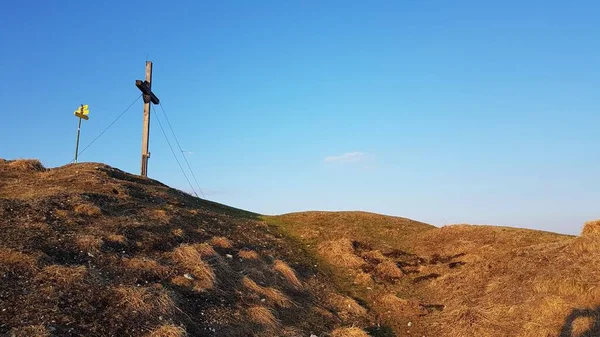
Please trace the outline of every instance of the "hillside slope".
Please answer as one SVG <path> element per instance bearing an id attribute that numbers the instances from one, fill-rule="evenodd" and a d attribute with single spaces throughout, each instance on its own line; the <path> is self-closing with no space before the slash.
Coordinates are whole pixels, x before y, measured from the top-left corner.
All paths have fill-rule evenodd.
<path id="1" fill-rule="evenodd" d="M 352 324 L 369 325 L 363 309 L 351 299 L 336 292 L 297 243 L 272 230 L 258 215 L 195 198 L 152 180 L 129 174 L 102 164 L 90 163 L 70 165 L 48 170 L 35 160 L 0 161 L 0 318 L 0 335 L 15 336 L 262 336 L 344 335 Z M 343 306 L 349 304 L 354 305 L 354 312 L 346 314 Z"/>
<path id="2" fill-rule="evenodd" d="M 447 336 L 600 337 L 600 222 L 590 222 L 580 237 L 505 227 L 456 225 L 439 228 L 408 219 L 361 212 L 305 212 L 274 216 L 263 216 L 192 197 L 158 182 L 95 163 L 69 165 L 48 170 L 35 160 L 0 161 L 0 336 L 295 336 L 342 337 Z"/>
<path id="3" fill-rule="evenodd" d="M 266 218 L 267 222 L 306 246 L 310 253 L 321 260 L 322 268 L 330 271 L 337 286 L 351 295 L 369 309 L 368 314 L 381 324 L 379 328 L 368 330 L 373 334 L 384 336 L 438 336 L 465 337 L 470 336 L 585 337 L 600 336 L 600 249 L 599 222 L 589 222 L 585 235 L 576 237 L 532 230 L 490 226 L 455 225 L 437 228 L 410 220 L 357 212 L 306 212 Z"/>

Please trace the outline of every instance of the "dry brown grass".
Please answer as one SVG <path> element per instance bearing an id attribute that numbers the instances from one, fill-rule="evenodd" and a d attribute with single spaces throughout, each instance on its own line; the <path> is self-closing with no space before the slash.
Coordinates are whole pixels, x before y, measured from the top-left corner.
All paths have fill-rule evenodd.
<path id="1" fill-rule="evenodd" d="M 326 241 L 320 244 L 318 248 L 319 254 L 325 258 L 330 263 L 338 267 L 347 268 L 358 268 L 364 265 L 364 261 L 353 253 L 354 251 L 351 240 L 346 238 L 330 241 Z"/>
<path id="2" fill-rule="evenodd" d="M 160 285 L 160 284 L 156 284 L 149 287 L 132 287 L 122 286 L 114 289 L 117 306 L 121 307 L 129 311 L 143 315 L 166 315 L 171 313 L 175 307 L 174 303 L 166 290 Z"/>
<path id="3" fill-rule="evenodd" d="M 199 244 L 193 246 L 199 253 L 202 258 L 211 257 L 218 255 L 217 253 L 211 245 L 207 243 L 203 243 Z"/>
<path id="4" fill-rule="evenodd" d="M 75 206 L 74 209 L 75 214 L 88 216 L 91 217 L 96 217 L 101 215 L 102 213 L 100 208 L 94 205 L 87 203 L 83 203 Z"/>
<path id="5" fill-rule="evenodd" d="M 252 260 L 260 260 L 260 257 L 258 253 L 252 250 L 241 250 L 238 252 L 238 256 L 243 259 Z"/>
<path id="6" fill-rule="evenodd" d="M 202 256 L 198 250 L 193 246 L 184 244 L 175 249 L 171 254 L 172 259 L 185 269 L 193 274 L 194 278 L 194 290 L 199 291 L 204 291 L 213 287 L 216 280 L 216 276 L 211 266 L 202 260 Z"/>
<path id="7" fill-rule="evenodd" d="M 268 329 L 276 329 L 280 323 L 274 315 L 271 309 L 264 306 L 253 306 L 246 310 L 248 318 L 252 323 L 258 324 Z"/>
<path id="8" fill-rule="evenodd" d="M 342 295 L 335 293 L 330 293 L 326 298 L 326 302 L 329 306 L 333 308 L 340 318 L 345 322 L 347 322 L 362 318 L 367 314 L 367 310 L 356 302 L 355 300 L 347 296 Z"/>
<path id="9" fill-rule="evenodd" d="M 221 237 L 212 237 L 210 241 L 210 244 L 215 247 L 226 249 L 229 249 L 233 247 L 233 245 L 231 241 L 225 237 L 219 236 Z"/>
<path id="10" fill-rule="evenodd" d="M 163 223 L 166 223 L 170 221 L 171 217 L 168 215 L 166 210 L 162 209 L 153 209 L 151 213 L 151 217 L 155 220 L 157 220 Z"/>
<path id="11" fill-rule="evenodd" d="M 180 287 L 189 288 L 193 288 L 194 286 L 194 280 L 181 275 L 177 275 L 170 279 L 172 284 Z"/>
<path id="12" fill-rule="evenodd" d="M 4 248 L 0 248 L 0 273 L 4 273 L 8 272 L 15 273 L 30 273 L 34 272 L 37 268 L 37 260 L 35 257 L 19 252 L 9 249 Z"/>
<path id="13" fill-rule="evenodd" d="M 274 263 L 273 269 L 283 276 L 291 286 L 297 289 L 301 289 L 303 286 L 301 282 L 298 278 L 294 270 L 285 262 L 281 260 L 275 260 Z"/>
<path id="14" fill-rule="evenodd" d="M 375 268 L 375 273 L 382 278 L 390 280 L 394 280 L 402 278 L 403 274 L 401 270 L 397 267 L 396 263 L 390 260 L 385 260 L 377 265 Z"/>
<path id="15" fill-rule="evenodd" d="M 598 235 L 600 235 L 600 219 L 596 220 L 586 222 L 583 228 L 582 233 L 583 236 Z"/>
<path id="16" fill-rule="evenodd" d="M 8 167 L 15 169 L 21 170 L 41 172 L 46 171 L 46 168 L 42 165 L 40 161 L 35 159 L 16 159 L 18 160 L 10 161 L 8 163 Z"/>
<path id="17" fill-rule="evenodd" d="M 369 337 L 369 335 L 363 330 L 359 328 L 355 327 L 351 327 L 347 328 L 340 328 L 336 329 L 331 332 L 331 337 Z"/>
<path id="18" fill-rule="evenodd" d="M 363 258 L 371 263 L 378 264 L 388 259 L 383 255 L 381 251 L 377 250 L 371 250 L 369 251 L 363 252 L 361 255 Z"/>
<path id="19" fill-rule="evenodd" d="M 186 331 L 183 327 L 171 324 L 167 324 L 158 327 L 152 330 L 146 337 L 184 337 L 188 335 Z"/>
<path id="20" fill-rule="evenodd" d="M 75 240 L 76 245 L 80 250 L 84 252 L 93 253 L 98 252 L 103 243 L 103 239 L 90 235 L 78 235 Z"/>
<path id="21" fill-rule="evenodd" d="M 106 237 L 106 240 L 109 241 L 119 243 L 125 243 L 126 241 L 126 240 L 125 236 L 116 234 L 111 234 Z"/>
<path id="22" fill-rule="evenodd" d="M 572 333 L 573 337 L 580 337 L 592 327 L 595 321 L 596 320 L 600 318 L 600 317 L 581 317 L 576 319 L 575 319 L 572 324 Z"/>
<path id="23" fill-rule="evenodd" d="M 32 325 L 16 329 L 12 329 L 6 336 L 15 337 L 47 337 L 51 336 L 51 335 L 47 328 L 43 325 Z"/>
<path id="24" fill-rule="evenodd" d="M 166 276 L 169 272 L 169 268 L 160 264 L 157 261 L 150 258 L 143 257 L 141 258 L 133 257 L 135 258 L 123 258 L 122 261 L 124 267 L 129 271 L 139 275 L 154 277 L 162 277 Z"/>
<path id="25" fill-rule="evenodd" d="M 54 212 L 54 215 L 60 218 L 62 218 L 64 219 L 69 217 L 69 213 L 68 211 L 59 209 Z"/>
<path id="26" fill-rule="evenodd" d="M 172 230 L 172 234 L 178 237 L 183 237 L 185 233 L 181 228 L 177 228 Z"/>
<path id="27" fill-rule="evenodd" d="M 42 281 L 46 282 L 50 282 L 61 285 L 66 286 L 72 285 L 79 282 L 83 281 L 85 277 L 88 269 L 84 266 L 71 266 L 57 265 L 55 264 L 44 267 L 41 272 L 36 275 L 36 279 Z"/>
<path id="28" fill-rule="evenodd" d="M 289 298 L 280 291 L 274 288 L 270 287 L 264 287 L 259 285 L 247 276 L 242 279 L 242 283 L 244 287 L 262 296 L 266 299 L 281 307 L 290 307 L 294 304 Z"/>

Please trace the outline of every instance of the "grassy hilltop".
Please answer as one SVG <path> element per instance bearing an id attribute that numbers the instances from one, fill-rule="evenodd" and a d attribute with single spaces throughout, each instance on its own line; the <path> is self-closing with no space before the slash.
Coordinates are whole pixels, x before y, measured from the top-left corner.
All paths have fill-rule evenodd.
<path id="1" fill-rule="evenodd" d="M 580 237 L 505 227 L 456 225 L 440 228 L 408 219 L 361 212 L 307 212 L 273 216 L 265 216 L 198 199 L 153 180 L 136 176 L 99 163 L 74 164 L 48 170 L 35 160 L 0 161 L 0 336 L 320 336 L 348 337 L 373 336 L 546 336 L 567 337 L 600 335 L 600 222 L 589 222 Z"/>

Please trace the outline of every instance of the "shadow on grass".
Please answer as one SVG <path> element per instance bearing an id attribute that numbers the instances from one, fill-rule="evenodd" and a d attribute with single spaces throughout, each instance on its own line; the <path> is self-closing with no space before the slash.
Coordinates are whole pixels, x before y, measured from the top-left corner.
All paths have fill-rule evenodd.
<path id="1" fill-rule="evenodd" d="M 566 317 L 565 322 L 558 337 L 573 337 L 573 326 L 576 319 L 583 318 L 591 318 L 593 321 L 589 328 L 582 333 L 577 335 L 579 337 L 596 337 L 600 336 L 600 305 L 594 309 L 574 309 L 569 316 Z"/>

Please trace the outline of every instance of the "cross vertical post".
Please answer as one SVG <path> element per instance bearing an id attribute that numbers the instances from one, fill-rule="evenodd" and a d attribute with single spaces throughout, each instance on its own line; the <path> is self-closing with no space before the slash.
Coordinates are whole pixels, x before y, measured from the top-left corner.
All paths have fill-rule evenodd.
<path id="1" fill-rule="evenodd" d="M 152 61 L 146 61 L 146 70 L 145 81 L 136 80 L 136 85 L 143 95 L 144 104 L 143 117 L 142 144 L 141 171 L 141 175 L 147 177 L 148 167 L 148 160 L 150 156 L 149 147 L 150 114 L 150 103 L 159 104 L 159 98 L 151 91 L 152 73 Z"/>

